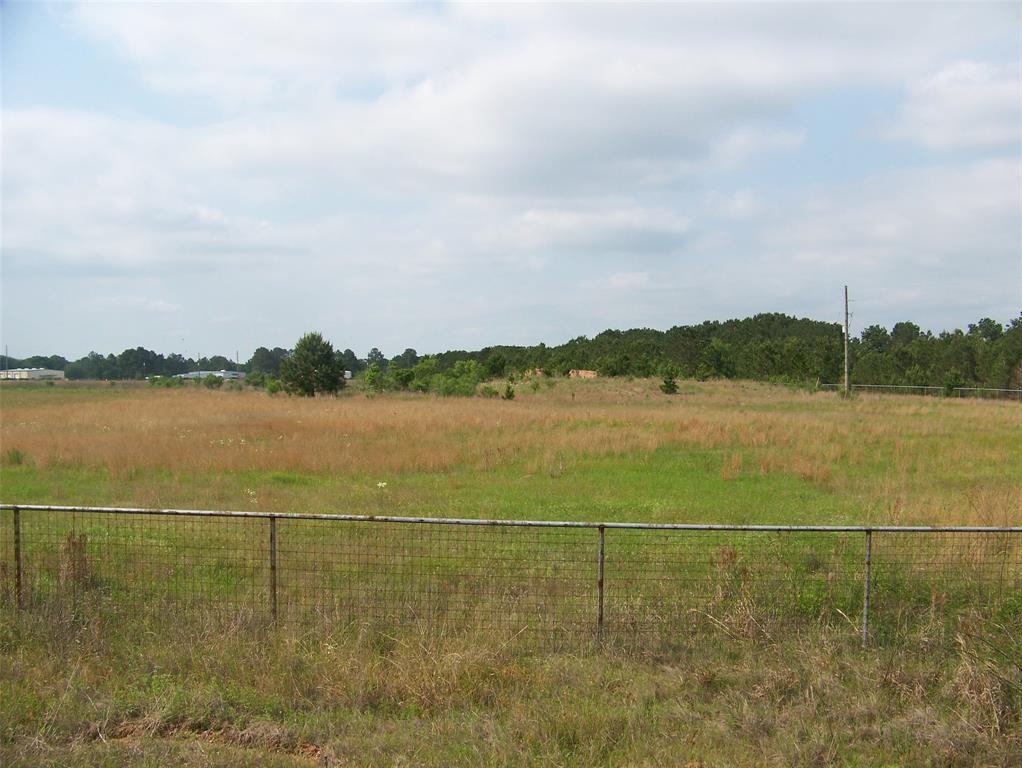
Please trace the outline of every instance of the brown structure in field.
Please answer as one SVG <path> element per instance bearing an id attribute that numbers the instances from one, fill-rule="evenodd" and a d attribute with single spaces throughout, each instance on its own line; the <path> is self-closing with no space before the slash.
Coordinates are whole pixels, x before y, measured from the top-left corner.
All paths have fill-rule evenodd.
<path id="1" fill-rule="evenodd" d="M 597 371 L 592 370 L 573 369 L 569 371 L 569 378 L 589 379 L 593 379 L 597 378 Z"/>

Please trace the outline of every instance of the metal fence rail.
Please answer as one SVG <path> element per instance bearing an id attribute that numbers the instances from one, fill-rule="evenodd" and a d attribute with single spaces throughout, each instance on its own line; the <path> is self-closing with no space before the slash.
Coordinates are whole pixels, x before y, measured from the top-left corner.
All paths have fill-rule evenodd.
<path id="1" fill-rule="evenodd" d="M 589 640 L 659 646 L 708 624 L 730 632 L 769 625 L 823 622 L 854 628 L 864 642 L 905 634 L 921 624 L 944 623 L 968 611 L 1016 620 L 1022 613 L 1022 527 L 902 527 L 663 524 L 464 519 L 1 504 L 0 509 L 0 603 L 14 611 L 97 610 L 112 606 L 163 612 L 220 611 L 285 622 L 325 621 L 387 631 L 408 625 L 491 631 L 528 636 L 543 644 L 573 644 Z"/>
<path id="2" fill-rule="evenodd" d="M 915 385 L 875 384 L 851 384 L 851 390 L 859 392 L 877 394 L 899 394 L 941 397 L 970 398 L 1008 400 L 1022 401 L 1022 389 L 967 387 L 957 387 L 949 389 L 938 386 Z M 827 390 L 842 391 L 842 384 L 820 384 L 818 388 Z"/>

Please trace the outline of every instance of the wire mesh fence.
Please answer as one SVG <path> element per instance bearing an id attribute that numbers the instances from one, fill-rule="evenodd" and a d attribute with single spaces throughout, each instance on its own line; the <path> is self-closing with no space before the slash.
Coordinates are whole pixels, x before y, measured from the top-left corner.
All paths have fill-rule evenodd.
<path id="1" fill-rule="evenodd" d="M 498 633 L 545 646 L 570 647 L 597 641 L 655 649 L 708 629 L 726 633 L 773 632 L 779 627 L 825 623 L 846 627 L 865 641 L 887 641 L 922 627 L 951 633 L 955 617 L 970 613 L 1016 621 L 1022 613 L 1022 528 L 658 525 L 394 518 L 318 515 L 1 505 L 0 518 L 0 601 L 6 611 L 62 615 L 116 608 L 124 618 L 147 611 L 173 616 L 195 611 L 278 623 L 343 625 L 386 634 L 407 627 Z"/>
<path id="2" fill-rule="evenodd" d="M 883 384 L 851 384 L 851 389 L 855 392 L 874 394 L 895 394 L 925 396 L 1004 400 L 1013 400 L 1022 402 L 1022 389 L 971 387 L 958 387 L 948 388 L 940 386 Z M 840 392 L 844 387 L 840 384 L 832 384 L 827 383 L 818 385 L 820 389 Z"/>

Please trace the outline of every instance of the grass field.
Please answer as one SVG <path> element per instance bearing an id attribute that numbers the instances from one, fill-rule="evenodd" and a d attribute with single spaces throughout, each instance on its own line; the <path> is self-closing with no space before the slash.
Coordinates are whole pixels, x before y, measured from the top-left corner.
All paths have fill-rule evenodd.
<path id="1" fill-rule="evenodd" d="M 270 628 L 251 618 L 138 611 L 128 599 L 96 611 L 3 613 L 0 628 L 0 757 L 5 765 L 190 765 L 1019 765 L 1022 752 L 1022 624 L 1016 611 L 915 622 L 903 638 L 862 651 L 848 625 L 764 619 L 695 628 L 667 651 L 536 651 L 499 632 L 412 631 L 382 635 L 334 626 Z M 301 400 L 258 393 L 112 386 L 3 386 L 0 391 L 3 502 L 603 521 L 1022 525 L 1022 410 L 1017 403 L 863 396 L 852 399 L 749 383 L 687 383 L 671 398 L 645 380 L 550 381 L 520 386 L 514 401 L 348 393 L 338 398 Z"/>

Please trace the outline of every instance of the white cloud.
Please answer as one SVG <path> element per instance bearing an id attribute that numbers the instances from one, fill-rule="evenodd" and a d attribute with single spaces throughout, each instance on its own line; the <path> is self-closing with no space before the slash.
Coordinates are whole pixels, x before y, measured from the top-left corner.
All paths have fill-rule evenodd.
<path id="1" fill-rule="evenodd" d="M 909 95 L 896 120 L 886 133 L 891 137 L 918 142 L 930 148 L 941 150 L 971 147 L 986 147 L 1022 150 L 1022 75 L 1018 63 L 1010 67 L 968 60 L 956 62 L 912 83 L 909 88 Z"/>
<path id="2" fill-rule="evenodd" d="M 163 314 L 180 312 L 182 308 L 177 304 L 161 299 L 144 298 L 137 296 L 104 296 L 91 299 L 86 303 L 94 307 L 104 309 L 139 311 L 149 313 Z"/>
<path id="3" fill-rule="evenodd" d="M 626 290 L 632 290 L 647 287 L 650 283 L 650 277 L 648 273 L 644 272 L 623 272 L 616 273 L 607 278 L 607 283 L 611 288 Z"/>
<path id="4" fill-rule="evenodd" d="M 911 268 L 939 267 L 965 269 L 972 260 L 969 254 L 986 254 L 986 270 L 997 264 L 1006 267 L 1005 258 L 1017 260 L 1022 252 L 1020 166 L 1018 161 L 997 159 L 959 165 L 934 167 L 887 173 L 822 194 L 813 195 L 786 217 L 776 210 L 771 218 L 779 222 L 768 229 L 767 242 L 779 258 L 786 253 L 808 265 L 833 266 L 894 264 Z"/>
<path id="5" fill-rule="evenodd" d="M 285 344 L 310 327 L 343 329 L 339 343 L 434 347 L 566 337 L 612 325 L 670 324 L 762 310 L 800 310 L 802 298 L 857 265 L 891 283 L 906 270 L 944 270 L 980 257 L 1003 271 L 1017 240 L 1018 162 L 991 158 L 968 168 L 877 171 L 873 180 L 840 184 L 824 177 L 810 196 L 763 161 L 780 156 L 796 169 L 829 127 L 800 121 L 815 98 L 853 91 L 848 104 L 913 83 L 892 134 L 938 150 L 963 147 L 1003 155 L 1011 148 L 1010 69 L 950 63 L 1000 37 L 1018 13 L 998 6 L 864 5 L 464 5 L 84 4 L 71 12 L 94 43 L 115 51 L 127 71 L 146 82 L 163 115 L 187 112 L 189 122 L 141 117 L 147 104 L 127 103 L 114 112 L 52 106 L 3 110 L 5 324 L 17 331 L 23 298 L 43 289 L 55 319 L 86 289 L 99 296 L 86 323 L 69 316 L 58 323 L 91 347 L 107 311 L 117 332 L 137 312 L 140 343 L 155 346 L 200 333 L 234 344 Z M 237 323 L 206 329 L 204 308 L 222 302 Z M 156 324 L 172 307 L 179 330 Z"/>

